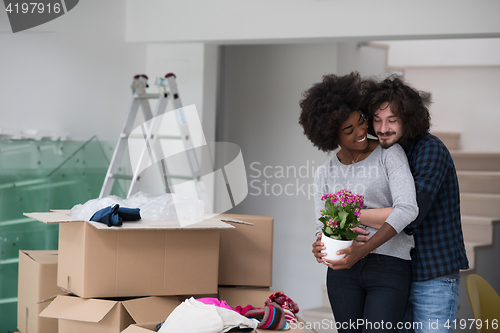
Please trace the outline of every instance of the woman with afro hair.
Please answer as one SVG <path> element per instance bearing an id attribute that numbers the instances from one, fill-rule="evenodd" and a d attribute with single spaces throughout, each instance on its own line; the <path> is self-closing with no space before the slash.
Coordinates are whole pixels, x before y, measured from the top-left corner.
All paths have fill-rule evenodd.
<path id="1" fill-rule="evenodd" d="M 413 237 L 401 231 L 416 218 L 418 211 L 413 180 L 404 151 L 397 143 L 386 150 L 380 146 L 378 141 L 368 138 L 367 123 L 363 115 L 361 90 L 362 80 L 357 71 L 345 76 L 325 75 L 322 81 L 315 84 L 302 95 L 299 123 L 308 139 L 319 149 L 333 155 L 316 170 L 314 181 L 316 192 L 314 197 L 316 218 L 320 217 L 320 211 L 323 205 L 321 199 L 323 195 L 345 189 L 364 196 L 364 208 L 387 208 L 374 210 L 361 210 L 360 221 L 383 220 L 378 229 L 361 225 L 370 234 L 367 242 L 349 247 L 348 256 L 357 256 L 360 260 L 347 269 L 337 269 L 336 264 L 346 259 L 331 261 L 323 258 L 326 254 L 321 252 L 324 248 L 321 241 L 322 223 L 317 220 L 316 240 L 313 244 L 313 252 L 318 262 L 327 265 L 327 287 L 329 299 L 339 332 L 394 332 L 402 322 L 408 297 L 411 280 L 410 261 L 410 251 L 414 244 Z M 370 214 L 376 212 L 377 216 Z"/>

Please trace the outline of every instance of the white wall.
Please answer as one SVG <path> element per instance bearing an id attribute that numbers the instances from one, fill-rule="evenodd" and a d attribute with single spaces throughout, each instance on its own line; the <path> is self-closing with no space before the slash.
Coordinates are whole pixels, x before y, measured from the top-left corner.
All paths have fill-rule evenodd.
<path id="1" fill-rule="evenodd" d="M 376 1 L 368 0 L 349 1 L 345 0 L 272 0 L 241 0 L 193 1 L 175 0 L 127 0 L 127 28 L 126 33 L 128 41 L 196 42 L 249 44 L 254 43 L 293 42 L 317 40 L 373 40 L 419 38 L 453 38 L 461 35 L 483 37 L 500 36 L 500 21 L 497 16 L 500 11 L 500 3 L 496 0 L 482 0 L 479 6 L 476 0 L 445 0 L 441 1 L 425 0 L 415 1 L 381 0 Z"/>
<path id="2" fill-rule="evenodd" d="M 486 66 L 500 66 L 500 38 L 476 38 L 478 39 L 428 40 L 400 41 L 386 42 L 376 42 L 389 48 L 387 63 L 387 67 L 396 68 L 423 67 L 435 67 Z"/>
<path id="3" fill-rule="evenodd" d="M 500 123 L 500 94 L 500 67 L 455 67 L 439 68 L 434 67 L 430 68 L 405 68 L 405 79 L 420 90 L 432 92 L 433 102 L 430 107 L 432 131 L 439 132 L 461 132 L 461 149 L 467 151 L 500 152 L 498 133 L 498 127 Z"/>
<path id="4" fill-rule="evenodd" d="M 6 12 L 0 9 L 0 66 L 0 128 L 8 128 L 16 130 L 54 130 L 68 132 L 71 139 L 86 140 L 96 133 L 101 140 L 116 141 L 129 107 L 131 93 L 130 87 L 133 75 L 144 72 L 146 65 L 146 45 L 125 43 L 125 2 L 118 0 L 108 1 L 88 0 L 79 2 L 77 6 L 66 14 L 41 26 L 20 33 L 12 34 Z"/>
<path id="5" fill-rule="evenodd" d="M 338 75 L 345 75 L 354 71 L 358 71 L 361 76 L 368 76 L 377 75 L 386 72 L 386 64 L 387 48 L 382 48 L 370 47 L 365 44 L 361 44 L 353 42 L 338 43 Z"/>
<path id="6" fill-rule="evenodd" d="M 311 245 L 314 239 L 315 221 L 312 197 L 308 196 L 315 168 L 322 164 L 329 157 L 315 148 L 306 138 L 298 122 L 300 111 L 298 103 L 303 92 L 315 83 L 321 81 L 322 75 L 337 72 L 337 48 L 336 44 L 324 45 L 302 44 L 298 45 L 250 46 L 227 46 L 223 48 L 222 89 L 223 101 L 218 118 L 218 140 L 237 143 L 241 148 L 250 184 L 248 197 L 230 212 L 255 215 L 269 215 L 275 219 L 274 230 L 273 288 L 284 291 L 304 309 L 321 306 L 321 286 L 325 284 L 326 266 L 317 264 L 311 252 Z"/>
<path id="7" fill-rule="evenodd" d="M 497 92 L 500 88 L 500 38 L 483 39 L 431 40 L 377 42 L 388 47 L 387 67 L 394 69 L 399 69 L 404 72 L 405 80 L 412 84 L 416 89 L 432 92 L 433 102 L 430 107 L 432 122 L 431 132 L 457 132 L 461 134 L 461 149 L 467 151 L 500 152 L 497 135 L 500 114 L 499 109 L 500 97 Z"/>

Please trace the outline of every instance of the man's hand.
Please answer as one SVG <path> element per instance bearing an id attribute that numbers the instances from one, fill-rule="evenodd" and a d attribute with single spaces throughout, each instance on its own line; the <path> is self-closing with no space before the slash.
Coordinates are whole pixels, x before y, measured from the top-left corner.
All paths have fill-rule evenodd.
<path id="1" fill-rule="evenodd" d="M 352 228 L 351 230 L 358 233 L 359 234 L 355 241 L 353 242 L 353 246 L 360 246 L 370 239 L 369 235 L 368 237 L 369 231 L 359 227 L 354 227 L 356 228 Z"/>
<path id="2" fill-rule="evenodd" d="M 316 240 L 312 245 L 313 249 L 312 248 L 312 253 L 313 253 L 318 263 L 323 263 L 323 257 L 326 256 L 326 253 L 321 253 L 321 251 L 326 249 L 321 241 L 321 234 L 316 235 L 317 239 Z"/>
<path id="3" fill-rule="evenodd" d="M 333 260 L 323 259 L 322 261 L 329 267 L 335 270 L 348 269 L 352 267 L 359 260 L 365 256 L 361 252 L 361 246 L 352 245 L 346 249 L 338 250 L 336 254 L 347 254 L 344 258 L 335 261 Z"/>

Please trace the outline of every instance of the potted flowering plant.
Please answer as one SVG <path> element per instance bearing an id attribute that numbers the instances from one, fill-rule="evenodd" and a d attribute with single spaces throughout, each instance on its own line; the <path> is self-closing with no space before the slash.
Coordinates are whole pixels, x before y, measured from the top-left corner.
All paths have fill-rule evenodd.
<path id="1" fill-rule="evenodd" d="M 331 194 L 326 194 L 320 199 L 325 202 L 325 209 L 321 211 L 321 217 L 318 219 L 323 223 L 322 234 L 322 241 L 327 249 L 325 259 L 338 260 L 346 255 L 339 256 L 335 254 L 337 250 L 349 247 L 359 234 L 350 229 L 356 227 L 360 224 L 359 219 L 361 209 L 364 205 L 364 197 L 358 194 L 354 195 L 349 190 L 343 189 Z"/>

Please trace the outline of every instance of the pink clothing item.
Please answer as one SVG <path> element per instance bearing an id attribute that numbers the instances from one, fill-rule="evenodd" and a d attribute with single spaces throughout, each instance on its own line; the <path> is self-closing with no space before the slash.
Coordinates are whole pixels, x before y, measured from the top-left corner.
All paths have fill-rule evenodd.
<path id="1" fill-rule="evenodd" d="M 214 305 L 219 307 L 224 308 L 238 312 L 239 311 L 237 311 L 229 306 L 225 301 L 222 301 L 216 298 L 198 298 L 200 299 L 195 299 L 207 305 Z"/>
<path id="2" fill-rule="evenodd" d="M 243 308 L 242 306 L 238 306 L 235 308 L 235 312 L 236 311 L 242 315 L 244 315 L 249 311 L 255 309 L 252 305 L 248 305 Z"/>

